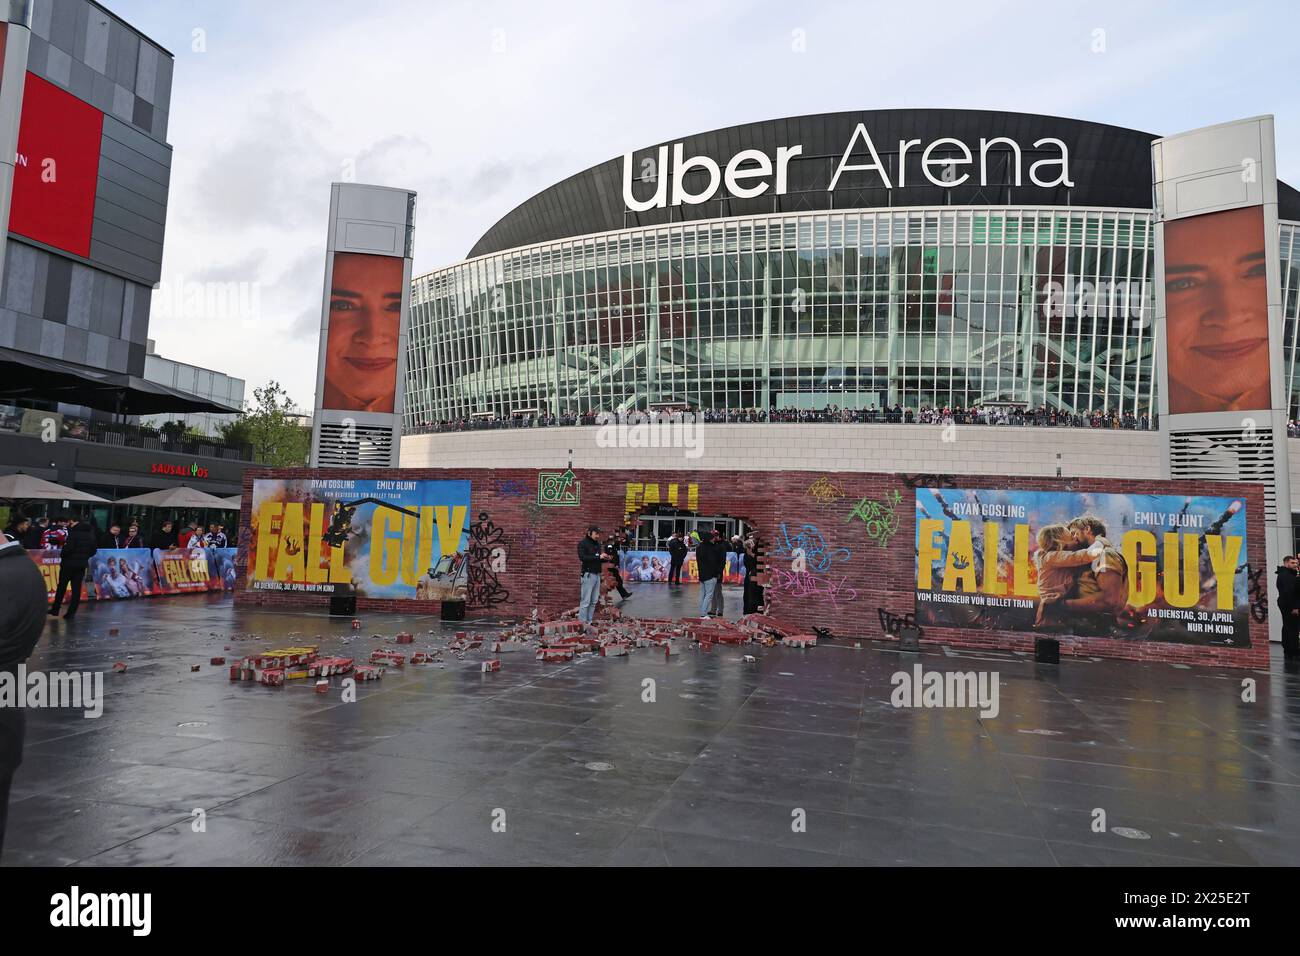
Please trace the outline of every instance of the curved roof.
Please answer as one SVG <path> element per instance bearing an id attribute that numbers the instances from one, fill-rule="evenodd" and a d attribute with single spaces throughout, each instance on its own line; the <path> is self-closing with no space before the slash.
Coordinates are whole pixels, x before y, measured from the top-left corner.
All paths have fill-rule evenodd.
<path id="1" fill-rule="evenodd" d="M 973 205 L 1062 205 L 1096 207 L 1152 208 L 1150 144 L 1158 135 L 1099 123 L 1033 114 L 980 110 L 892 109 L 839 112 L 761 121 L 701 133 L 638 150 L 633 155 L 635 171 L 662 146 L 682 142 L 686 157 L 707 156 L 724 166 L 739 150 L 757 148 L 775 158 L 778 147 L 802 145 L 802 154 L 790 161 L 787 192 L 746 199 L 733 197 L 721 186 L 713 199 L 698 205 L 671 205 L 642 212 L 627 210 L 623 197 L 623 156 L 608 160 L 549 187 L 506 214 L 482 236 L 466 256 L 470 258 L 525 245 L 633 227 L 771 213 L 896 206 Z M 971 181 L 949 188 L 932 185 L 921 173 L 921 151 L 940 138 L 960 139 L 974 153 Z M 858 124 L 863 124 L 890 176 L 892 190 L 875 171 L 843 172 L 833 193 L 827 189 Z M 1042 188 L 1030 183 L 1029 168 L 1036 161 L 1060 156 L 1055 148 L 1034 149 L 1034 142 L 1052 136 L 1068 145 L 1071 187 Z M 988 186 L 978 182 L 980 140 L 1006 136 L 1021 146 L 1021 185 L 1016 187 L 1012 149 L 995 146 L 988 154 Z M 1300 193 L 1279 182 L 1280 217 L 1300 220 Z M 905 156 L 906 185 L 899 188 L 899 143 L 905 140 L 921 140 Z M 860 136 L 855 143 L 853 163 L 865 163 L 867 155 Z M 647 199 L 654 186 L 635 183 L 634 196 Z M 703 171 L 687 174 L 693 190 L 702 185 Z M 938 157 L 959 155 L 951 148 L 935 150 Z"/>

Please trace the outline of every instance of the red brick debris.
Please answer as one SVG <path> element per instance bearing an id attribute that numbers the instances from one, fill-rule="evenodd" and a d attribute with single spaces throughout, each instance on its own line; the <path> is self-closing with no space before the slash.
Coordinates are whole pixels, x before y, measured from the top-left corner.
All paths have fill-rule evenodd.
<path id="1" fill-rule="evenodd" d="M 555 620 L 543 620 L 537 615 L 493 632 L 458 631 L 439 648 L 432 643 L 410 653 L 409 663 L 414 666 L 445 666 L 444 652 L 462 661 L 468 652 L 482 649 L 492 656 L 479 662 L 481 673 L 498 672 L 503 665 L 500 655 L 521 650 L 533 652 L 537 660 L 545 662 L 570 662 L 579 656 L 625 657 L 640 649 L 667 656 L 678 653 L 681 646 L 692 646 L 709 652 L 716 644 L 809 647 L 817 645 L 816 635 L 792 633 L 773 619 L 759 614 L 747 615 L 736 622 L 719 619 L 686 618 L 678 620 L 624 617 L 617 608 L 601 606 L 592 625 L 584 625 L 577 617 L 577 607 Z M 321 656 L 319 645 L 313 645 L 252 653 L 229 667 L 229 679 L 279 688 L 296 679 L 314 679 L 315 693 L 325 693 L 331 676 L 351 675 L 359 681 L 379 680 L 389 668 L 402 670 L 408 662 L 407 656 L 391 647 L 375 647 L 362 664 L 351 657 Z M 389 639 L 374 633 L 373 639 L 405 645 L 415 643 L 415 635 L 404 631 Z M 225 663 L 223 658 L 213 658 L 212 664 Z M 431 640 L 437 638 L 437 631 L 428 632 Z"/>
<path id="2" fill-rule="evenodd" d="M 576 607 L 555 620 L 530 619 L 500 631 L 490 640 L 495 654 L 514 646 L 535 647 L 537 660 L 555 662 L 569 661 L 579 654 L 597 654 L 603 657 L 628 656 L 633 650 L 646 649 L 669 655 L 676 652 L 675 642 L 694 645 L 707 652 L 714 644 L 774 646 L 783 641 L 799 647 L 815 646 L 816 638 L 812 635 L 792 635 L 773 619 L 759 614 L 747 615 L 738 622 L 719 619 L 686 618 L 678 620 L 624 617 L 617 608 L 599 606 L 592 626 L 585 625 L 578 619 Z"/>

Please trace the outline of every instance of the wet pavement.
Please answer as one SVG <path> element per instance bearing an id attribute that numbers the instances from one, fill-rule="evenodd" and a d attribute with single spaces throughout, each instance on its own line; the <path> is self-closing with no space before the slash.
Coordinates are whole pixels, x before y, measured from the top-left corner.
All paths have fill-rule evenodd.
<path id="1" fill-rule="evenodd" d="M 700 585 L 696 583 L 673 585 L 665 583 L 643 583 L 629 582 L 625 585 L 632 596 L 620 603 L 616 599 L 615 604 L 627 616 L 639 618 L 677 619 L 699 616 Z M 734 621 L 740 620 L 743 610 L 743 587 L 736 585 L 724 585 L 723 590 L 724 611 L 722 618 Z"/>
<path id="2" fill-rule="evenodd" d="M 322 615 L 234 609 L 229 595 L 85 605 L 74 623 L 52 622 L 29 666 L 46 670 L 106 669 L 103 717 L 50 709 L 29 712 L 26 760 L 15 777 L 4 865 L 494 865 L 507 864 L 714 865 L 1078 865 L 1295 864 L 1300 862 L 1300 677 L 1274 674 L 1083 659 L 1042 666 L 1021 655 L 935 649 L 907 656 L 881 642 L 840 640 L 811 649 L 728 647 L 542 664 L 527 649 L 501 655 L 502 671 L 482 674 L 477 651 L 439 667 L 408 667 L 357 687 L 357 702 L 344 703 L 337 676 L 327 696 L 314 694 L 311 681 L 290 681 L 283 689 L 234 682 L 208 659 L 321 640 L 321 650 L 364 659 L 382 635 L 412 630 L 417 651 L 466 627 L 423 617 L 367 614 L 360 633 Z M 890 675 L 918 664 L 928 671 L 997 671 L 999 716 L 982 719 L 975 709 L 895 709 Z M 1257 703 L 1241 700 L 1246 679 L 1256 680 Z"/>

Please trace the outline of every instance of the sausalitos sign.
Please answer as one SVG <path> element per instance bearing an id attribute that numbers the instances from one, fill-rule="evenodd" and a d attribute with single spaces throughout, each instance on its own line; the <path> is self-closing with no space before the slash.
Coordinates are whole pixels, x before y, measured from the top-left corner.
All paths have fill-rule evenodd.
<path id="1" fill-rule="evenodd" d="M 873 173 L 879 186 L 890 189 L 908 187 L 906 160 L 909 154 L 919 156 L 921 174 L 929 184 L 943 188 L 959 187 L 975 178 L 979 186 L 988 186 L 989 153 L 1009 152 L 1012 185 L 1022 186 L 1026 176 L 1032 185 L 1045 188 L 1071 187 L 1068 146 L 1061 140 L 1050 136 L 1033 141 L 1032 149 L 1048 154 L 1024 168 L 1021 144 L 1007 136 L 980 138 L 977 148 L 955 137 L 942 137 L 924 145 L 920 139 L 900 140 L 897 145 L 897 182 L 891 174 L 864 124 L 858 124 L 836 167 L 826 191 L 834 191 L 845 172 Z M 786 194 L 790 161 L 803 154 L 803 145 L 777 147 L 775 157 L 760 149 L 743 149 L 723 165 L 708 156 L 686 157 L 682 142 L 658 147 L 657 156 L 645 156 L 637 167 L 632 152 L 623 156 L 623 199 L 628 209 L 639 212 L 669 206 L 701 204 L 713 198 L 724 183 L 729 196 L 751 199 L 766 194 Z M 693 192 L 686 187 L 684 174 L 700 169 L 707 175 L 704 187 Z M 634 180 L 654 185 L 654 193 L 638 200 L 633 191 Z"/>
<path id="2" fill-rule="evenodd" d="M 151 474 L 194 479 L 206 479 L 209 475 L 208 469 L 202 467 L 195 463 L 188 465 L 179 465 L 167 463 L 153 462 L 150 467 Z"/>

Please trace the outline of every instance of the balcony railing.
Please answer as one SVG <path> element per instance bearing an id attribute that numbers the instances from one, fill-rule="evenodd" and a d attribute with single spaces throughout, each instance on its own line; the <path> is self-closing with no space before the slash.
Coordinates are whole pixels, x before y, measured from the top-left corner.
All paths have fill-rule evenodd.
<path id="1" fill-rule="evenodd" d="M 218 437 L 198 437 L 173 431 L 146 426 L 63 417 L 58 440 L 81 441 L 130 448 L 136 448 L 189 457 L 201 457 L 253 462 L 253 450 L 250 445 L 230 442 Z M 21 428 L 24 414 L 31 410 L 0 404 L 0 431 L 19 432 Z"/>

